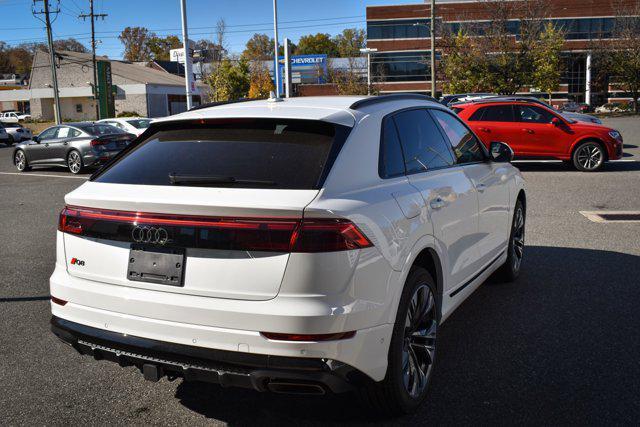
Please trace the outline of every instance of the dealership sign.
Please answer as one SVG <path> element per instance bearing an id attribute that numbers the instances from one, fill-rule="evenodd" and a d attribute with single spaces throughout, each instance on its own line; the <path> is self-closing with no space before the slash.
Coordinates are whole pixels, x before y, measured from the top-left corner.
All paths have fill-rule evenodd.
<path id="1" fill-rule="evenodd" d="M 292 79 L 294 83 L 320 84 L 326 82 L 327 72 L 327 54 L 316 54 L 314 55 L 295 55 L 290 58 Z M 286 77 L 284 75 L 284 57 L 279 57 L 278 63 L 280 74 L 280 81 L 278 85 L 282 94 L 283 83 Z"/>

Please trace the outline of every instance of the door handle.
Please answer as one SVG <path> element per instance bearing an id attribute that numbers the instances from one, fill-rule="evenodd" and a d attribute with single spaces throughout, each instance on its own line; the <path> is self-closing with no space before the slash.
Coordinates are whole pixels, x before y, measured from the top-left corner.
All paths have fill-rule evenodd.
<path id="1" fill-rule="evenodd" d="M 50 145 L 47 143 L 45 143 L 45 147 L 48 147 Z"/>
<path id="2" fill-rule="evenodd" d="M 485 191 L 486 189 L 486 185 L 482 183 L 480 183 L 476 185 L 476 187 L 477 191 L 481 193 Z"/>
<path id="3" fill-rule="evenodd" d="M 489 133 L 490 131 L 490 129 L 485 127 L 480 127 L 479 129 L 480 131 Z"/>
<path id="4" fill-rule="evenodd" d="M 526 133 L 533 134 L 534 132 L 533 130 L 529 129 L 525 129 L 527 128 L 521 130 Z"/>
<path id="5" fill-rule="evenodd" d="M 443 208 L 446 204 L 446 202 L 440 197 L 436 197 L 430 201 L 430 207 L 433 209 L 439 209 Z"/>
<path id="6" fill-rule="evenodd" d="M 64 141 L 66 142 L 63 142 L 63 145 L 68 145 L 68 142 Z"/>

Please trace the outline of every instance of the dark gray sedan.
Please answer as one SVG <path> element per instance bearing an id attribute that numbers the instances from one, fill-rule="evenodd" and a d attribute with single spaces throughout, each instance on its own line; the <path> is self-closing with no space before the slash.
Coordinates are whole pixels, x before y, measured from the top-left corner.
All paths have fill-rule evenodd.
<path id="1" fill-rule="evenodd" d="M 13 153 L 14 164 L 19 171 L 25 171 L 34 166 L 59 166 L 68 167 L 72 173 L 77 174 L 87 167 L 98 166 L 104 163 L 124 148 L 135 139 L 135 135 L 127 133 L 113 126 L 100 123 L 84 122 L 82 123 L 69 123 L 48 128 L 35 137 L 16 146 Z"/>

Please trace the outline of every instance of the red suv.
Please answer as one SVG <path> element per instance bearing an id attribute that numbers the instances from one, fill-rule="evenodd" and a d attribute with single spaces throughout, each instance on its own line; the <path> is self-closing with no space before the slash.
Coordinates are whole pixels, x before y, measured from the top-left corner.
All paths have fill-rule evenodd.
<path id="1" fill-rule="evenodd" d="M 606 161 L 621 159 L 623 151 L 623 142 L 620 132 L 604 126 L 571 120 L 544 106 L 534 102 L 497 100 L 480 100 L 472 102 L 456 104 L 451 107 L 472 129 L 488 148 L 493 141 L 506 142 L 513 150 L 517 159 L 558 159 L 572 163 L 579 171 L 595 171 L 601 168 Z"/>

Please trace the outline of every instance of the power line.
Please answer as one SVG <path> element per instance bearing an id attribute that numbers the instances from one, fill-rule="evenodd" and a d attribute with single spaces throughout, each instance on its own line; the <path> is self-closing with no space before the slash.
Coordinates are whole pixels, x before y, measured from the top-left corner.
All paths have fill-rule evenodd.
<path id="1" fill-rule="evenodd" d="M 90 14 L 80 14 L 78 17 L 84 20 L 89 17 L 91 21 L 91 38 L 92 56 L 93 70 L 94 92 L 94 98 L 96 101 L 95 105 L 96 111 L 96 119 L 100 119 L 99 103 L 97 102 L 98 98 L 97 70 L 96 61 L 96 51 L 95 28 L 95 22 L 98 18 L 104 20 L 108 15 L 103 13 L 97 14 L 94 13 L 94 0 L 90 0 Z"/>

